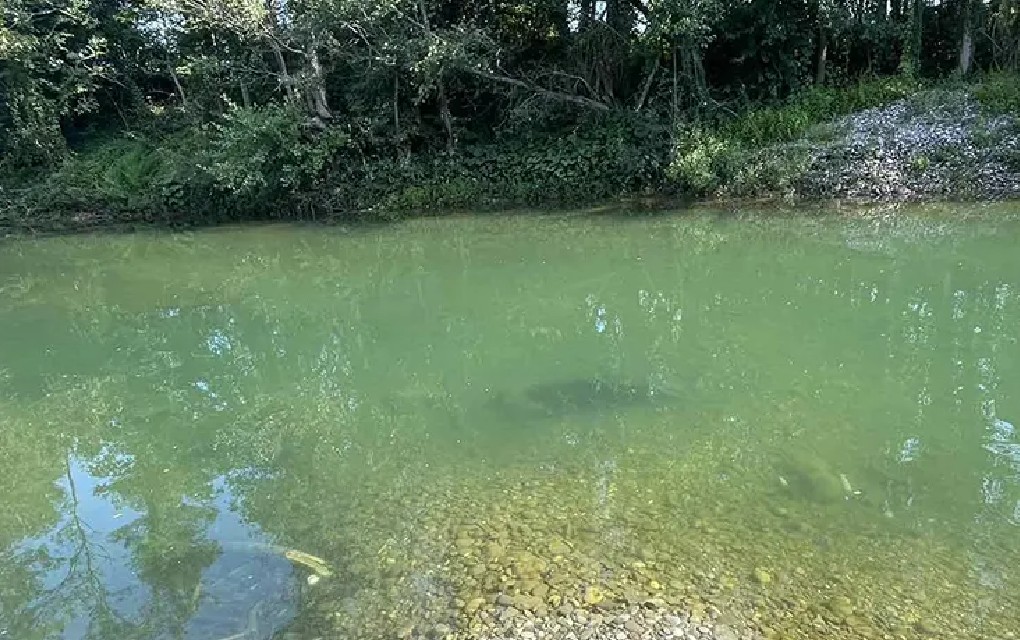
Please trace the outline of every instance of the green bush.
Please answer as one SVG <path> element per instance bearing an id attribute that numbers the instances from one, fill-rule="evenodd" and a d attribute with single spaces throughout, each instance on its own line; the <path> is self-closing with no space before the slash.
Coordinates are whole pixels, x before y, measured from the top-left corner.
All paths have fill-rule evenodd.
<path id="1" fill-rule="evenodd" d="M 211 126 L 208 151 L 202 168 L 210 175 L 219 189 L 252 202 L 276 202 L 294 193 L 317 186 L 326 167 L 340 153 L 350 148 L 351 137 L 337 127 L 322 131 L 311 126 L 306 116 L 286 106 L 268 106 L 257 108 L 238 108 Z"/>
<path id="2" fill-rule="evenodd" d="M 321 213 L 332 215 L 341 212 L 358 212 L 374 216 L 390 217 L 394 212 L 423 211 L 503 206 L 533 206 L 549 204 L 574 204 L 616 197 L 624 194 L 661 189 L 666 165 L 669 159 L 669 140 L 656 131 L 640 131 L 626 126 L 552 138 L 534 138 L 473 145 L 462 151 L 414 155 L 399 161 L 367 157 L 358 162 L 334 162 L 323 180 L 327 188 L 318 200 Z M 314 202 L 312 193 L 305 198 Z"/>
<path id="3" fill-rule="evenodd" d="M 994 114 L 1011 114 L 1020 115 L 1020 78 L 1014 73 L 998 73 L 988 75 L 972 88 L 972 94 L 987 112 Z"/>
<path id="4" fill-rule="evenodd" d="M 921 154 L 911 157 L 909 165 L 909 170 L 913 173 L 918 174 L 922 174 L 928 170 L 931 165 L 931 160 L 928 156 Z"/>
<path id="5" fill-rule="evenodd" d="M 905 76 L 866 81 L 846 88 L 812 87 L 779 104 L 762 106 L 722 119 L 695 121 L 670 130 L 633 115 L 598 117 L 570 131 L 542 135 L 535 133 L 467 145 L 455 152 L 423 150 L 412 154 L 355 122 L 318 128 L 303 115 L 282 105 L 234 110 L 209 124 L 184 123 L 170 131 L 103 139 L 70 155 L 51 172 L 15 181 L 21 187 L 0 191 L 0 221 L 8 226 L 35 216 L 73 220 L 83 215 L 123 221 L 146 220 L 202 222 L 284 217 L 366 217 L 395 220 L 411 212 L 433 212 L 453 209 L 580 204 L 634 194 L 657 193 L 752 195 L 787 191 L 805 171 L 809 145 L 794 143 L 810 132 L 812 144 L 826 144 L 836 139 L 838 126 L 818 126 L 843 115 L 910 96 L 920 85 Z M 1020 108 L 1020 81 L 1010 76 L 988 76 L 973 91 L 988 109 L 1001 112 Z M 916 159 L 914 170 L 922 171 L 923 160 Z"/>
<path id="6" fill-rule="evenodd" d="M 884 105 L 911 95 L 921 88 L 917 81 L 904 76 L 893 77 L 864 81 L 845 88 L 821 87 L 811 87 L 793 96 L 783 104 L 753 109 L 723 123 L 720 128 L 722 136 L 750 147 L 759 147 L 791 141 L 802 136 L 813 126 L 854 112 Z"/>
<path id="7" fill-rule="evenodd" d="M 735 157 L 740 155 L 740 144 L 732 139 L 724 139 L 717 133 L 698 126 L 687 126 L 678 128 L 672 161 L 667 174 L 680 191 L 691 194 L 702 195 L 715 191 L 729 178 L 729 166 Z"/>
<path id="8" fill-rule="evenodd" d="M 720 192 L 724 195 L 732 197 L 748 197 L 783 194 L 789 193 L 808 168 L 810 157 L 807 146 L 799 144 L 791 144 L 742 154 L 731 175 L 721 187 Z"/>
<path id="9" fill-rule="evenodd" d="M 820 124 L 860 110 L 880 106 L 911 95 L 920 87 L 916 81 L 906 77 L 893 77 L 867 81 L 845 88 L 811 87 L 793 96 L 782 104 L 759 107 L 721 121 L 713 127 L 705 125 L 686 125 L 678 130 L 669 168 L 669 178 L 681 191 L 694 195 L 702 195 L 723 190 L 732 195 L 751 195 L 769 191 L 785 191 L 803 171 L 806 155 L 800 150 L 786 150 L 763 154 L 759 151 L 800 139 Z M 820 138 L 836 136 L 831 128 L 818 134 Z"/>

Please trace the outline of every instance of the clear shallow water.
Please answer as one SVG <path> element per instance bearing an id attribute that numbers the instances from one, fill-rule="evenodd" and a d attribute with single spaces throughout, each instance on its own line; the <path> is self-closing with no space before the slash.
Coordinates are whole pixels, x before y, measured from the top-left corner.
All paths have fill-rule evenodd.
<path id="1" fill-rule="evenodd" d="M 344 635 L 351 637 L 485 636 L 483 622 L 501 593 L 540 614 L 566 604 L 611 608 L 647 600 L 776 638 L 1003 637 L 1020 626 L 1020 251 L 1020 224 L 1011 206 L 858 219 L 783 217 L 520 217 L 429 220 L 382 228 L 255 227 L 195 233 L 8 241 L 0 254 L 0 638 L 204 638 Z M 288 548 L 322 557 L 333 574 L 322 578 L 282 554 Z"/>

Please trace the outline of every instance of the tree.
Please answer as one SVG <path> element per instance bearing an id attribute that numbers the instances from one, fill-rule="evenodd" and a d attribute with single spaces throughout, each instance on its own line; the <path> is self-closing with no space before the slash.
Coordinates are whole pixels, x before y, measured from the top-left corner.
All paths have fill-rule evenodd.
<path id="1" fill-rule="evenodd" d="M 107 73 L 105 40 L 94 33 L 97 24 L 91 13 L 90 0 L 8 0 L 3 9 L 3 21 L 0 28 L 0 164 L 30 166 L 51 164 L 62 156 L 66 147 L 60 126 L 63 118 L 92 111 L 96 105 L 94 96 L 97 79 Z"/>
<path id="2" fill-rule="evenodd" d="M 187 124 L 198 137 L 232 123 L 275 120 L 285 110 L 300 114 L 302 145 L 322 136 L 346 135 L 359 158 L 393 160 L 434 150 L 457 152 L 462 146 L 519 133 L 543 137 L 600 126 L 609 119 L 669 126 L 690 118 L 720 117 L 754 101 L 778 101 L 809 85 L 843 84 L 869 74 L 969 72 L 990 67 L 1016 68 L 1020 51 L 1017 0 L 951 0 L 933 4 L 925 0 L 747 0 L 739 3 L 720 0 L 485 0 L 8 0 L 0 33 L 0 146 L 6 168 L 37 168 L 57 161 L 66 153 L 66 138 L 94 128 L 172 132 Z"/>
<path id="3" fill-rule="evenodd" d="M 900 67 L 901 71 L 909 75 L 919 73 L 922 52 L 924 7 L 924 0 L 903 0 L 906 14 L 904 39 Z"/>
<path id="4" fill-rule="evenodd" d="M 1020 2 L 1016 0 L 993 0 L 991 9 L 992 13 L 991 22 L 991 38 L 993 49 L 993 58 L 998 67 L 1015 71 L 1020 67 Z"/>

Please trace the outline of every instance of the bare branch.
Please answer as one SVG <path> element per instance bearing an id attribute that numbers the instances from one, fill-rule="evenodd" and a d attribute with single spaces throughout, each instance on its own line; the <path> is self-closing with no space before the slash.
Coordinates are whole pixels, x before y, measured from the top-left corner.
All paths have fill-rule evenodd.
<path id="1" fill-rule="evenodd" d="M 650 21 L 650 9 L 639 0 L 628 0 L 629 4 L 639 13 L 640 13 L 645 20 Z"/>
<path id="2" fill-rule="evenodd" d="M 643 85 L 642 90 L 636 103 L 634 109 L 635 112 L 640 112 L 643 108 L 647 98 L 648 94 L 660 67 L 660 61 L 656 59 L 650 72 Z"/>
<path id="3" fill-rule="evenodd" d="M 573 103 L 585 107 L 602 111 L 610 111 L 610 106 L 604 103 L 581 96 L 554 91 L 532 84 L 522 80 L 477 69 L 469 68 L 465 70 L 474 75 L 491 81 L 521 88 L 554 100 Z"/>

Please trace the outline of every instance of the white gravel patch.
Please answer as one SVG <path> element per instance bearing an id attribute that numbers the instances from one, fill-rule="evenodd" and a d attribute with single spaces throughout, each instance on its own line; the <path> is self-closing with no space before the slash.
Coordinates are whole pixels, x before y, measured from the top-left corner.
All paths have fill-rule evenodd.
<path id="1" fill-rule="evenodd" d="M 807 141 L 808 156 L 807 169 L 794 184 L 796 194 L 811 197 L 831 197 L 862 201 L 901 201 L 938 198 L 999 199 L 1020 196 L 1020 119 L 1014 116 L 989 117 L 982 114 L 978 104 L 968 94 L 957 92 L 932 92 L 877 108 L 855 113 L 828 126 L 835 139 L 823 142 Z"/>

